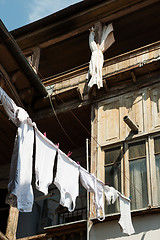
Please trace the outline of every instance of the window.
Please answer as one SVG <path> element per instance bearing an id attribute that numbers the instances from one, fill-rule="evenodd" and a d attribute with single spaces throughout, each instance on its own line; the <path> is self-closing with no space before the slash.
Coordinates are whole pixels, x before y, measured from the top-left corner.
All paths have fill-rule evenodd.
<path id="1" fill-rule="evenodd" d="M 155 164 L 156 172 L 157 190 L 157 197 L 158 205 L 160 205 L 160 137 L 155 137 L 154 140 L 154 148 Z"/>
<path id="2" fill-rule="evenodd" d="M 132 200 L 131 203 L 131 209 L 140 209 L 146 207 L 147 207 L 148 203 L 147 178 L 146 158 L 146 148 L 145 141 L 139 141 L 141 142 L 132 143 L 128 144 L 128 149 L 129 155 L 128 159 L 129 161 L 130 189 L 130 196 Z"/>
<path id="3" fill-rule="evenodd" d="M 127 196 L 131 198 L 131 210 L 145 209 L 150 205 L 154 207 L 160 206 L 160 136 L 154 135 L 150 136 L 149 134 L 142 139 L 133 139 L 129 141 L 125 141 L 118 146 L 109 147 L 104 150 L 105 183 L 123 193 Z M 119 211 L 119 210 L 117 201 L 114 205 L 106 206 L 106 214 L 115 213 Z"/>
<path id="4" fill-rule="evenodd" d="M 120 191 L 121 191 L 121 146 L 111 149 L 105 151 L 105 183 L 110 186 L 111 186 Z M 106 206 L 106 213 L 118 212 L 119 210 L 117 202 L 113 205 Z"/>

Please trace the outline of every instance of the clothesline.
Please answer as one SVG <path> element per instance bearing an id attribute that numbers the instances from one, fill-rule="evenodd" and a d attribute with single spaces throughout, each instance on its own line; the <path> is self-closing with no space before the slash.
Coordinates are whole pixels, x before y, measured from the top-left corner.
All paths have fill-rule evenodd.
<path id="1" fill-rule="evenodd" d="M 32 174 L 34 133 L 35 135 L 35 153 L 35 171 L 36 179 L 35 184 L 37 189 L 45 194 L 48 194 L 48 188 L 53 180 L 53 170 L 56 153 L 58 152 L 57 170 L 55 180 L 54 178 L 54 183 L 59 190 L 61 195 L 60 202 L 61 205 L 67 207 L 69 211 L 74 211 L 76 199 L 79 194 L 79 177 L 80 175 L 80 180 L 84 188 L 88 191 L 94 193 L 94 202 L 97 214 L 97 218 L 100 220 L 104 220 L 105 216 L 104 211 L 104 193 L 106 198 L 107 204 L 113 204 L 119 196 L 121 216 L 119 222 L 124 232 L 130 235 L 134 233 L 134 229 L 131 221 L 130 208 L 130 200 L 124 196 L 112 187 L 107 186 L 93 175 L 79 165 L 64 153 L 46 137 L 39 131 L 35 123 L 33 123 L 28 114 L 24 109 L 17 107 L 13 100 L 0 88 L 0 99 L 6 112 L 15 125 L 18 127 L 11 162 L 10 177 L 8 187 L 8 195 L 7 202 L 12 205 L 17 207 L 20 211 L 28 212 L 32 211 L 32 207 L 34 199 L 32 185 L 31 186 L 32 178 Z M 102 217 L 100 214 L 100 208 L 102 211 Z M 47 164 L 45 163 L 47 158 Z"/>

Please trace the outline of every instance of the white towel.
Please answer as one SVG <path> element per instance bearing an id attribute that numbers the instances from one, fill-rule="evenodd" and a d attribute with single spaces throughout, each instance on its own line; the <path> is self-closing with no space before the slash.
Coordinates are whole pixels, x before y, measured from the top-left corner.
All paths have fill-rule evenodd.
<path id="1" fill-rule="evenodd" d="M 35 147 L 36 145 L 35 158 L 35 166 L 36 184 L 36 188 L 40 191 L 44 193 L 45 195 L 48 194 L 48 188 L 51 183 L 52 183 L 53 179 L 53 170 L 55 159 L 56 153 L 58 149 L 52 142 L 48 139 L 36 128 L 35 129 L 36 140 Z"/>
<path id="2" fill-rule="evenodd" d="M 33 199 L 33 192 L 31 184 L 32 180 L 32 173 L 33 153 L 33 149 L 34 135 L 33 126 L 29 124 L 31 124 L 31 120 L 30 120 L 28 115 L 24 109 L 20 108 L 18 108 L 18 110 L 15 121 L 20 123 L 19 128 L 18 126 L 17 134 L 13 151 L 11 162 L 10 173 L 10 177 L 8 187 L 8 191 L 9 193 L 6 202 L 14 206 L 17 206 L 18 210 L 24 212 L 30 212 L 32 211 Z"/>
<path id="3" fill-rule="evenodd" d="M 57 171 L 56 176 L 54 182 L 58 189 L 59 189 L 61 197 L 60 202 L 61 205 L 68 208 L 69 212 L 74 211 L 75 207 L 75 203 L 76 199 L 79 194 L 79 166 L 65 154 L 60 150 L 58 150 L 58 154 Z"/>
<path id="4" fill-rule="evenodd" d="M 124 197 L 121 195 L 119 195 L 120 207 L 120 212 L 121 214 L 119 222 L 120 226 L 122 227 L 123 233 L 125 233 L 129 235 L 133 234 L 134 232 L 135 234 L 135 231 L 133 227 L 131 218 L 130 209 L 130 200 L 125 197 Z"/>
<path id="5" fill-rule="evenodd" d="M 80 167 L 80 180 L 84 188 L 88 191 L 94 193 L 94 202 L 96 210 L 97 216 L 98 219 L 102 221 L 105 219 L 104 206 L 104 202 L 103 189 L 104 183 L 99 180 L 92 174 L 91 174 L 86 170 L 82 167 Z M 101 219 L 100 213 L 100 208 L 102 211 L 102 213 L 103 215 Z"/>
<path id="6" fill-rule="evenodd" d="M 114 204 L 118 197 L 118 193 L 116 189 L 112 187 L 110 187 L 106 185 L 104 187 L 104 191 L 106 199 L 106 201 L 108 205 L 113 204 Z"/>

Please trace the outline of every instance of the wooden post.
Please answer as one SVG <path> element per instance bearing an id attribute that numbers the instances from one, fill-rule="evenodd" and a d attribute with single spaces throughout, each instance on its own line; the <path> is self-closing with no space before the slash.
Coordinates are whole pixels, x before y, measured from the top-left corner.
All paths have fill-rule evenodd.
<path id="1" fill-rule="evenodd" d="M 37 45 L 37 47 L 35 47 L 33 53 L 32 66 L 36 73 L 38 72 L 40 57 L 40 49 Z"/>
<path id="2" fill-rule="evenodd" d="M 0 86 L 3 90 L 5 83 L 5 82 L 2 76 L 0 74 Z"/>
<path id="3" fill-rule="evenodd" d="M 19 210 L 17 208 L 10 206 L 9 214 L 7 224 L 6 233 L 6 237 L 10 240 L 16 240 L 16 234 L 18 222 Z"/>
<path id="4" fill-rule="evenodd" d="M 91 110 L 91 137 L 92 135 L 91 142 L 91 160 L 92 158 L 91 165 L 91 173 L 95 174 L 96 177 L 97 175 L 97 129 L 98 113 L 98 106 L 97 104 L 93 104 Z M 96 213 L 94 205 L 94 196 L 91 192 L 90 197 L 90 218 L 96 217 Z"/>

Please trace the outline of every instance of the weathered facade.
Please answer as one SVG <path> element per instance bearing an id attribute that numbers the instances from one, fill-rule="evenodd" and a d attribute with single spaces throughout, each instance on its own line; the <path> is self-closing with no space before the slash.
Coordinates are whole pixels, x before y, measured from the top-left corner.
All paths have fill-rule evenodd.
<path id="1" fill-rule="evenodd" d="M 160 213 L 159 209 L 160 203 L 160 146 L 160 122 L 159 103 L 160 99 L 159 86 L 160 50 L 159 31 L 160 17 L 159 13 L 160 7 L 159 1 L 141 0 L 93 1 L 84 1 L 38 21 L 13 31 L 11 33 L 32 67 L 34 77 L 40 78 L 44 86 L 29 79 L 30 75 L 25 75 L 25 63 L 18 68 L 11 69 L 2 56 L 1 63 L 9 76 L 9 80 L 17 92 L 10 92 L 6 86 L 5 89 L 17 104 L 21 103 L 36 123 L 41 132 L 45 132 L 47 136 L 52 142 L 60 144 L 60 148 L 65 152 L 72 152 L 71 158 L 86 168 L 89 162 L 89 171 L 102 181 L 118 190 L 131 199 L 132 218 L 135 232 L 132 236 L 127 236 L 122 233 L 118 224 L 119 216 L 118 204 L 111 206 L 105 206 L 106 218 L 103 222 L 99 222 L 96 218 L 92 194 L 88 195 L 80 185 L 80 194 L 77 200 L 76 209 L 72 214 L 59 205 L 59 192 L 54 185 L 50 187 L 48 196 L 44 196 L 35 190 L 35 202 L 32 213 L 20 213 L 17 231 L 17 239 L 123 239 L 159 239 L 160 227 Z M 94 86 L 89 91 L 86 77 L 91 54 L 88 42 L 89 31 L 98 22 L 104 24 L 113 23 L 115 41 L 109 49 L 104 53 L 103 78 L 103 88 L 98 89 Z M 12 147 L 14 140 L 15 128 L 7 119 L 3 124 L 1 131 L 5 128 L 6 141 L 10 141 L 10 150 L 5 157 L 5 148 L 1 153 L 2 157 L 1 166 L 8 171 Z M 4 197 L 7 188 L 8 172 L 1 170 L 7 174 L 1 177 L 0 186 Z M 124 120 L 128 116 L 137 128 L 136 133 Z M 0 143 L 4 145 L 3 136 Z M 21 73 L 27 78 L 23 80 Z M 0 45 L 4 48 L 5 42 Z M 3 212 L 3 205 L 0 212 Z M 17 64 L 16 56 L 14 60 Z"/>

